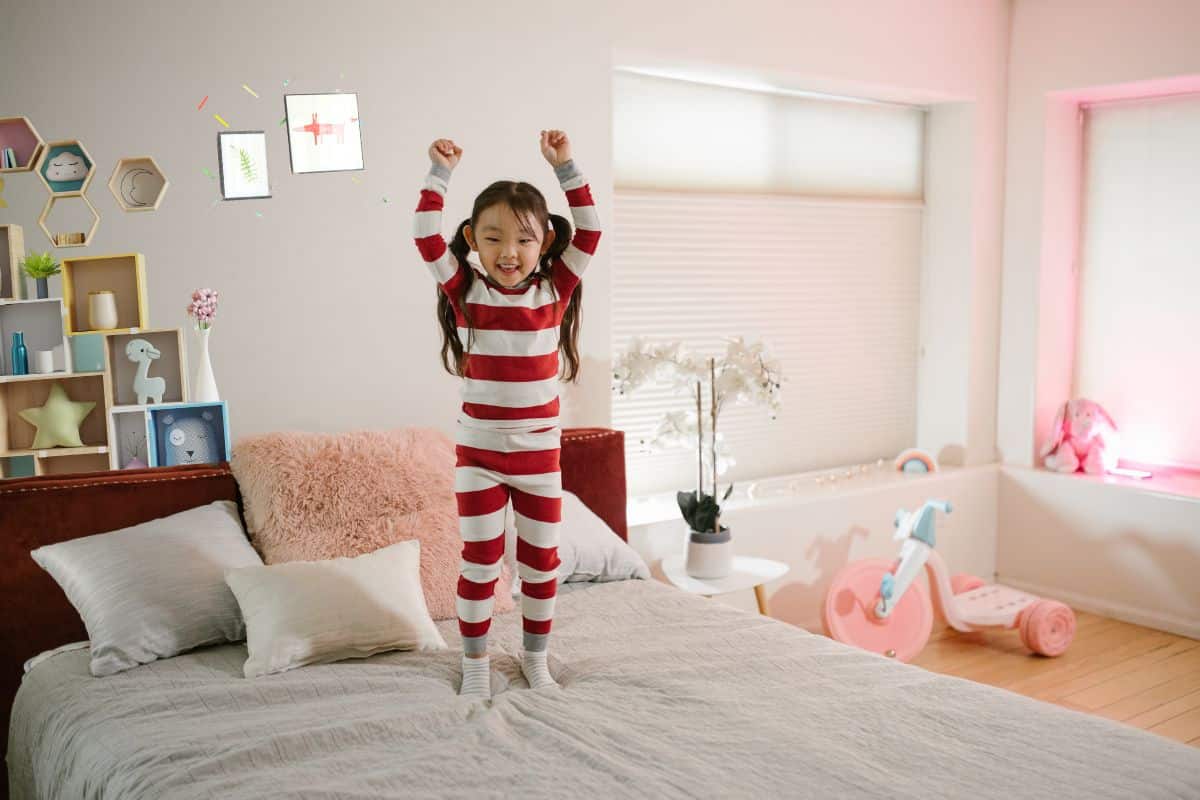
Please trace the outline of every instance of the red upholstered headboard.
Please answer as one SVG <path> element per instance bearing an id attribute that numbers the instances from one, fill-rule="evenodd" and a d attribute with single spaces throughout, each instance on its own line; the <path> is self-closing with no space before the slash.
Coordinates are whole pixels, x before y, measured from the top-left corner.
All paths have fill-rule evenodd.
<path id="1" fill-rule="evenodd" d="M 0 638 L 0 729 L 6 753 L 11 704 L 22 677 L 24 661 L 44 650 L 88 638 L 82 621 L 52 578 L 35 563 L 28 553 L 40 546 L 126 527 L 222 499 L 234 500 L 242 507 L 238 487 L 227 463 L 214 466 L 186 466 L 29 478 L 0 482 Z M 624 435 L 620 431 L 598 428 L 577 428 L 563 431 L 561 463 L 564 490 L 573 492 L 623 539 L 627 537 Z M 8 781 L 0 785 L 1 797 Z"/>

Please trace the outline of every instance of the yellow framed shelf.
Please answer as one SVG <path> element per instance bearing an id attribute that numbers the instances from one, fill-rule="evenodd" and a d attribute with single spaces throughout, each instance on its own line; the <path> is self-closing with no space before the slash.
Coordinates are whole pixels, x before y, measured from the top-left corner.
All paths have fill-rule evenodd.
<path id="1" fill-rule="evenodd" d="M 169 181 L 155 160 L 149 156 L 123 158 L 118 160 L 108 184 L 108 188 L 121 208 L 126 212 L 147 211 L 157 210 L 169 185 Z"/>
<path id="2" fill-rule="evenodd" d="M 63 299 L 66 307 L 65 330 L 69 336 L 86 333 L 129 333 L 149 327 L 149 321 L 144 260 L 141 253 L 97 256 L 62 259 Z M 91 328 L 89 318 L 89 293 L 106 290 L 113 292 L 117 314 L 117 325 L 111 329 Z"/>
<path id="3" fill-rule="evenodd" d="M 16 167 L 0 168 L 0 173 L 20 172 L 32 170 L 44 148 L 44 141 L 28 118 L 21 116 L 0 117 L 0 149 L 12 147 L 18 163 Z"/>
<path id="4" fill-rule="evenodd" d="M 108 376 L 104 373 L 76 373 L 72 374 L 20 376 L 0 383 L 0 458 L 32 456 L 36 474 L 55 473 L 108 468 L 109 459 L 108 394 Z M 77 402 L 90 401 L 97 403 L 80 424 L 79 431 L 82 447 L 60 447 L 32 449 L 36 428 L 18 415 L 21 410 L 44 405 L 54 385 L 61 385 L 70 399 Z"/>
<path id="5" fill-rule="evenodd" d="M 100 222 L 99 214 L 86 196 L 81 193 L 51 195 L 38 220 L 39 225 L 50 241 L 56 248 L 81 247 L 90 244 Z M 76 211 L 86 210 L 92 218 L 90 225 L 82 224 L 69 224 L 68 228 L 88 227 L 87 231 L 73 230 L 54 232 L 48 225 L 49 218 L 59 201 L 69 201 L 82 202 L 83 208 Z M 81 219 L 72 222 L 81 222 Z"/>
<path id="6" fill-rule="evenodd" d="M 81 142 L 77 140 L 57 140 L 45 144 L 35 166 L 35 172 L 52 196 L 67 196 L 84 195 L 95 173 L 95 162 Z"/>
<path id="7" fill-rule="evenodd" d="M 20 299 L 22 286 L 21 273 L 19 265 L 25 254 L 22 226 L 12 224 L 1 224 L 0 229 L 0 299 Z"/>

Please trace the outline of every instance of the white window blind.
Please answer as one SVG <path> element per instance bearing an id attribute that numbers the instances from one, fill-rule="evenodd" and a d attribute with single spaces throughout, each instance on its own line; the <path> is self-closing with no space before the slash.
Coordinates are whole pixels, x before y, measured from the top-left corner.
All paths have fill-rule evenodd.
<path id="1" fill-rule="evenodd" d="M 613 246 L 613 352 L 622 353 L 635 335 L 660 342 L 682 340 L 691 351 L 719 356 L 730 336 L 766 341 L 786 372 L 782 413 L 773 422 L 761 407 L 727 407 L 719 422 L 736 463 L 721 482 L 872 461 L 911 446 L 915 438 L 919 273 L 923 210 L 921 200 L 923 114 L 920 109 L 877 106 L 755 93 L 618 74 L 614 136 L 616 180 Z M 627 432 L 629 482 L 633 494 L 691 488 L 696 482 L 696 451 L 640 452 L 637 441 L 652 434 L 665 411 L 694 408 L 695 396 L 674 396 L 665 388 L 648 386 L 613 401 L 613 424 Z M 735 130 L 688 139 L 685 130 L 706 120 L 732 120 Z M 892 134 L 879 137 L 857 129 L 879 124 L 890 119 Z"/>
<path id="2" fill-rule="evenodd" d="M 1113 416 L 1121 432 L 1121 458 L 1151 464 L 1171 464 L 1200 468 L 1200 269 L 1200 94 L 1177 97 L 1089 106 L 1084 113 L 1084 199 L 1074 393 L 1100 402 Z"/>

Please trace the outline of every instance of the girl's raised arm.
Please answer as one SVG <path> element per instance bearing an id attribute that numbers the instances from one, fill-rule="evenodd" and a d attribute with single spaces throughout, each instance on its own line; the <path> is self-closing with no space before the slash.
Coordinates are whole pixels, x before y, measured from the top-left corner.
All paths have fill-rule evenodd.
<path id="1" fill-rule="evenodd" d="M 570 244 L 562 255 L 552 266 L 558 271 L 564 265 L 570 273 L 556 276 L 556 283 L 573 287 L 583 275 L 595 250 L 601 234 L 598 217 L 588 183 L 571 157 L 571 144 L 566 134 L 559 130 L 541 131 L 540 142 L 543 155 L 554 168 L 561 187 L 565 192 L 575 230 Z"/>
<path id="2" fill-rule="evenodd" d="M 450 139 L 438 139 L 429 148 L 431 163 L 429 171 L 425 178 L 414 217 L 413 234 L 417 247 L 428 268 L 440 285 L 444 285 L 458 273 L 460 266 L 456 258 L 448 249 L 442 233 L 442 217 L 444 198 L 452 171 L 459 161 L 463 151 Z"/>

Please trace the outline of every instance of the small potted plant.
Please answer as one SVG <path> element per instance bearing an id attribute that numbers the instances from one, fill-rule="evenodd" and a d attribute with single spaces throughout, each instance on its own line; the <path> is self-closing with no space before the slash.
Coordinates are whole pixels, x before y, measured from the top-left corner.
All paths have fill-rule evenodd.
<path id="1" fill-rule="evenodd" d="M 730 498 L 733 487 L 731 483 L 718 503 L 718 476 L 734 461 L 723 449 L 724 443 L 717 431 L 718 414 L 728 404 L 765 404 L 773 419 L 781 406 L 782 369 L 778 361 L 770 357 L 762 343 L 749 345 L 739 336 L 729 341 L 724 357 L 703 359 L 687 352 L 681 342 L 652 343 L 636 338 L 614 362 L 613 390 L 622 396 L 647 383 L 665 384 L 695 396 L 695 411 L 676 410 L 666 413 L 653 437 L 641 443 L 649 450 L 685 446 L 694 440 L 697 452 L 697 489 L 675 494 L 682 514 L 689 527 L 685 572 L 695 578 L 722 578 L 732 571 L 733 549 L 730 529 L 720 524 L 721 504 Z M 703 383 L 709 384 L 710 447 L 705 447 Z M 711 469 L 712 494 L 705 493 L 706 467 Z"/>
<path id="2" fill-rule="evenodd" d="M 50 252 L 46 251 L 42 253 L 33 252 L 21 261 L 20 266 L 24 272 L 36 281 L 36 299 L 46 299 L 48 295 L 48 278 L 61 272 L 61 266 L 53 257 Z"/>

